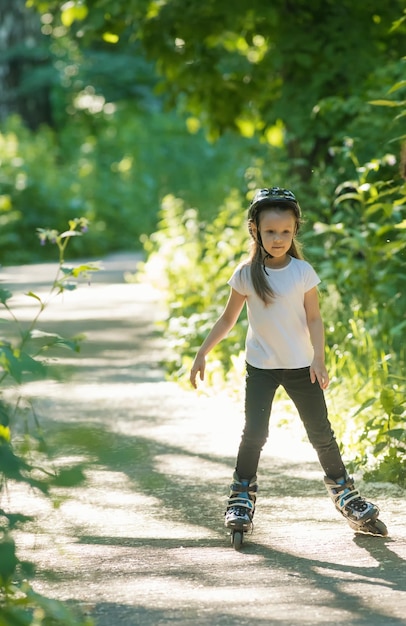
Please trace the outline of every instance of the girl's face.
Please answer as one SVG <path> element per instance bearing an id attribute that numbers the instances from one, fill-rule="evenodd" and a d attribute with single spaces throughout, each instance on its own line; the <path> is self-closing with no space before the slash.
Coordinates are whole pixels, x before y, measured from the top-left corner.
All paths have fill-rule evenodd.
<path id="1" fill-rule="evenodd" d="M 262 211 L 259 216 L 259 231 L 264 249 L 273 258 L 267 259 L 266 263 L 271 267 L 283 266 L 287 260 L 287 254 L 292 244 L 293 239 L 297 229 L 296 220 L 293 211 L 269 208 Z"/>

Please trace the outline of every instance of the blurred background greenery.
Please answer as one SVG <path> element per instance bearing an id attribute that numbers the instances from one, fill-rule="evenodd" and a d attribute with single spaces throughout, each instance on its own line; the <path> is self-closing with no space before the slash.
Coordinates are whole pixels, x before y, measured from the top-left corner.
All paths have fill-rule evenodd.
<path id="1" fill-rule="evenodd" d="M 36 227 L 62 229 L 68 220 L 84 216 L 91 224 L 87 237 L 77 239 L 71 253 L 95 257 L 122 250 L 145 250 L 147 274 L 159 262 L 165 270 L 160 285 L 168 305 L 167 335 L 176 352 L 167 370 L 182 378 L 202 337 L 220 313 L 226 294 L 224 283 L 247 248 L 246 209 L 256 187 L 278 185 L 292 188 L 299 198 L 307 221 L 302 236 L 306 255 L 323 278 L 322 303 L 327 332 L 328 361 L 333 377 L 331 396 L 336 426 L 365 475 L 406 484 L 405 375 L 405 257 L 406 253 L 405 178 L 405 50 L 406 18 L 404 1 L 356 3 L 351 0 L 235 1 L 194 3 L 187 0 L 110 0 L 107 6 L 104 0 L 7 0 L 0 9 L 2 26 L 0 74 L 0 261 L 3 265 L 46 260 L 51 252 L 39 246 Z M 227 384 L 244 346 L 244 320 L 214 354 L 223 384 Z"/>

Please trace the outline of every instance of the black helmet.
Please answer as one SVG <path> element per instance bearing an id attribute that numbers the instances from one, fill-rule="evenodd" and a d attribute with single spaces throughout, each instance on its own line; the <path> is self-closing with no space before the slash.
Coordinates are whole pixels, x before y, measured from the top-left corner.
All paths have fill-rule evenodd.
<path id="1" fill-rule="evenodd" d="M 299 224 L 301 217 L 301 212 L 300 207 L 296 198 L 292 191 L 278 187 L 273 187 L 271 188 L 264 188 L 257 191 L 250 205 L 248 215 L 248 219 L 256 222 L 260 209 L 269 206 L 285 203 L 289 204 L 289 206 L 294 212 Z"/>

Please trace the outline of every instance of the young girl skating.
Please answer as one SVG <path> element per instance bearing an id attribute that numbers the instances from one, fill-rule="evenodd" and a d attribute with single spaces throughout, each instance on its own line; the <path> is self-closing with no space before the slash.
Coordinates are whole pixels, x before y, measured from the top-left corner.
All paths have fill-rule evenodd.
<path id="1" fill-rule="evenodd" d="M 246 342 L 245 424 L 238 453 L 231 491 L 225 516 L 225 525 L 242 540 L 243 533 L 252 527 L 257 488 L 257 470 L 261 452 L 267 439 L 271 408 L 276 389 L 282 385 L 296 407 L 325 474 L 324 483 L 336 507 L 356 532 L 377 535 L 387 535 L 387 528 L 378 518 L 379 508 L 362 498 L 346 470 L 328 417 L 324 394 L 330 382 L 324 359 L 324 329 L 319 307 L 317 286 L 320 280 L 311 265 L 303 260 L 296 237 L 301 223 L 300 205 L 291 191 L 277 187 L 258 190 L 250 206 L 248 216 L 248 228 L 253 241 L 251 254 L 248 260 L 237 267 L 229 281 L 231 291 L 225 308 L 196 355 L 190 374 L 191 384 L 196 388 L 196 376 L 204 379 L 206 356 L 228 333 L 236 323 L 245 303 L 247 307 L 249 325 Z"/>

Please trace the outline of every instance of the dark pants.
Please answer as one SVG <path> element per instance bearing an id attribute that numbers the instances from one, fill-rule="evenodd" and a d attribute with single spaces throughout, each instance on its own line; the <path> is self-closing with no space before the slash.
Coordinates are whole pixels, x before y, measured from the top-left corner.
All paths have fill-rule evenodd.
<path id="1" fill-rule="evenodd" d="M 261 451 L 268 437 L 271 408 L 275 393 L 278 387 L 282 385 L 294 403 L 306 430 L 310 442 L 316 451 L 321 465 L 326 475 L 330 478 L 335 479 L 345 475 L 345 469 L 337 443 L 327 415 L 327 409 L 323 392 L 317 381 L 313 384 L 310 379 L 309 367 L 289 370 L 281 369 L 268 370 L 258 369 L 247 363 L 245 409 L 245 425 L 239 449 L 236 466 L 236 471 L 239 477 L 249 479 L 256 475 Z"/>

